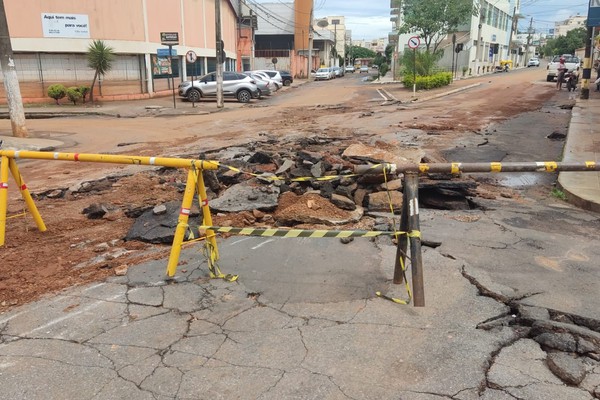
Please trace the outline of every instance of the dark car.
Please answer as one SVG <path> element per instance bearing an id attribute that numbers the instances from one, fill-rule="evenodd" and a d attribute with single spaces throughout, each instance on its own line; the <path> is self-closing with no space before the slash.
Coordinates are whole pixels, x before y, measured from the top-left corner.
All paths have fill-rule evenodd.
<path id="1" fill-rule="evenodd" d="M 252 78 L 240 73 L 227 71 L 223 73 L 223 95 L 226 97 L 234 97 L 240 102 L 245 103 L 249 102 L 252 98 L 259 98 L 259 92 L 256 83 Z M 198 80 L 182 82 L 179 86 L 179 95 L 191 101 L 197 102 L 204 97 L 215 97 L 217 89 L 216 80 L 216 73 L 213 72 L 203 76 Z"/>
<path id="2" fill-rule="evenodd" d="M 283 85 L 286 86 L 290 86 L 293 81 L 293 77 L 289 72 L 285 71 L 279 71 L 279 72 L 281 76 Z"/>

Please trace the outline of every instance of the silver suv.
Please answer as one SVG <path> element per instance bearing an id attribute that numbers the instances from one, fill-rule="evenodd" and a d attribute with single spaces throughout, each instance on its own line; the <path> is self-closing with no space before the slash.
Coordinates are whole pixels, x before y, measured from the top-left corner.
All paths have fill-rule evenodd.
<path id="1" fill-rule="evenodd" d="M 253 98 L 259 98 L 259 92 L 255 81 L 251 78 L 243 74 L 235 72 L 225 71 L 223 74 L 223 95 L 227 97 L 233 97 L 242 103 L 247 103 Z M 204 97 L 216 97 L 217 88 L 216 81 L 216 72 L 212 72 L 194 81 L 185 81 L 180 84 L 178 88 L 179 96 L 183 97 L 191 101 L 197 102 Z"/>

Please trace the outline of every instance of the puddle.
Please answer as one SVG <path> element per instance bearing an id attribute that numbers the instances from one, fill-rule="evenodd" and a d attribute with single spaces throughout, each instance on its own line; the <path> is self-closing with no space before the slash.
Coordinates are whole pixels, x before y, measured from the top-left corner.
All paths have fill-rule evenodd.
<path id="1" fill-rule="evenodd" d="M 500 185 L 512 188 L 518 188 L 529 187 L 539 185 L 549 184 L 553 182 L 555 178 L 552 174 L 548 174 L 528 172 L 522 173 L 512 173 L 500 174 L 497 176 L 498 182 Z"/>

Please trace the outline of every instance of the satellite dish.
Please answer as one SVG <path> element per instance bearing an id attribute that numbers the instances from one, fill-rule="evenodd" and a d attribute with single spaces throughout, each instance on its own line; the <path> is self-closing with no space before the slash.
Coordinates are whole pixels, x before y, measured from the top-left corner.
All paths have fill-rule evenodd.
<path id="1" fill-rule="evenodd" d="M 317 26 L 324 28 L 328 26 L 329 24 L 326 18 L 322 19 L 317 22 Z"/>

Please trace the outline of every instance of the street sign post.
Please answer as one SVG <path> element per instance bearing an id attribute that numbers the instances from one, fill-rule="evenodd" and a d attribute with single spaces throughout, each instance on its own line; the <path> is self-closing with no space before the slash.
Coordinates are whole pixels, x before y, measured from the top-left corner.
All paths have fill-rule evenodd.
<path id="1" fill-rule="evenodd" d="M 169 47 L 169 59 L 171 66 L 171 81 L 173 97 L 173 102 L 174 108 L 176 108 L 175 91 L 174 82 L 174 78 L 172 64 L 172 60 L 173 52 L 172 47 L 179 44 L 178 32 L 160 32 L 161 44 Z"/>
<path id="2" fill-rule="evenodd" d="M 408 43 L 408 47 L 412 49 L 413 51 L 413 97 L 416 97 L 416 49 L 419 47 L 420 43 L 420 38 L 417 36 L 413 36 L 409 38 Z"/>
<path id="3" fill-rule="evenodd" d="M 191 64 L 195 63 L 197 59 L 197 54 L 193 51 L 191 50 L 186 53 L 186 61 Z M 191 78 L 192 83 L 192 87 L 193 87 L 194 77 L 195 77 L 194 72 L 192 72 Z M 195 105 L 195 101 L 194 100 L 195 96 L 192 96 L 192 106 L 194 109 Z M 195 71 L 195 67 L 194 69 L 193 71 Z"/>

